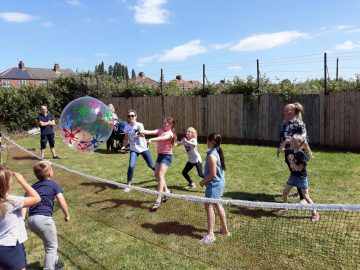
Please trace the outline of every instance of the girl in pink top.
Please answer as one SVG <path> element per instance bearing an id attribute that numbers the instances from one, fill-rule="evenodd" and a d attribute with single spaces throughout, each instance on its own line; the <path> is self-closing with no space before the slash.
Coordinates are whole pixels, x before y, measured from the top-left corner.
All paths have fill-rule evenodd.
<path id="1" fill-rule="evenodd" d="M 164 119 L 162 128 L 150 131 L 146 130 L 141 130 L 138 132 L 142 135 L 157 135 L 157 137 L 152 138 L 147 141 L 150 146 L 152 142 L 158 142 L 157 149 L 158 156 L 156 161 L 155 170 L 155 176 L 158 182 L 158 191 L 161 192 L 170 193 L 170 191 L 167 187 L 165 180 L 165 175 L 169 167 L 172 162 L 172 150 L 175 146 L 176 139 L 175 126 L 175 122 L 172 117 L 168 117 Z M 165 196 L 162 198 L 160 193 L 152 207 L 152 210 L 157 210 L 160 206 L 161 202 L 166 202 L 168 198 Z"/>

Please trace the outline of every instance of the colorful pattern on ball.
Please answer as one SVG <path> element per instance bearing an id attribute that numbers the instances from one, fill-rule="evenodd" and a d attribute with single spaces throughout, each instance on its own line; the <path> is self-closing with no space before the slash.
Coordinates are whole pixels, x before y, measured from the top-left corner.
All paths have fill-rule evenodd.
<path id="1" fill-rule="evenodd" d="M 103 102 L 91 97 L 82 97 L 77 99 L 76 99 L 69 103 L 62 112 L 58 126 L 60 135 L 64 143 L 71 148 L 77 151 L 84 152 L 92 151 L 97 148 L 109 138 L 113 129 L 113 122 L 112 113 L 108 107 Z"/>

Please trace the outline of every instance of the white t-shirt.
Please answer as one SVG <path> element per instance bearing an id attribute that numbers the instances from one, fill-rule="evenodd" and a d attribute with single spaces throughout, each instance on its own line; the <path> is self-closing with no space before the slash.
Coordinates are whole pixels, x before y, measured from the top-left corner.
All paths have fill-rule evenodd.
<path id="1" fill-rule="evenodd" d="M 148 150 L 147 145 L 147 143 L 145 137 L 143 136 L 136 135 L 136 131 L 137 132 L 140 130 L 144 130 L 144 127 L 142 123 L 138 122 L 133 126 L 130 124 L 126 125 L 123 132 L 128 134 L 128 136 L 130 144 L 130 150 L 135 152 L 140 153 L 146 150 Z"/>
<path id="2" fill-rule="evenodd" d="M 192 139 L 187 141 L 186 143 L 185 139 L 183 143 L 186 153 L 187 152 L 189 158 L 189 162 L 192 163 L 196 163 L 200 162 L 201 164 L 202 160 L 201 157 L 197 149 L 197 140 L 198 139 L 194 138 Z M 188 141 L 189 142 L 192 144 L 192 145 L 189 144 Z M 194 145 L 196 146 L 191 146 L 193 145 Z"/>
<path id="3" fill-rule="evenodd" d="M 27 235 L 24 221 L 22 220 L 21 213 L 21 209 L 23 208 L 25 197 L 13 196 L 10 195 L 8 198 L 12 203 L 7 202 L 6 205 L 7 212 L 3 218 L 0 214 L 0 246 L 16 246 L 16 242 L 19 241 L 20 244 L 27 240 Z"/>

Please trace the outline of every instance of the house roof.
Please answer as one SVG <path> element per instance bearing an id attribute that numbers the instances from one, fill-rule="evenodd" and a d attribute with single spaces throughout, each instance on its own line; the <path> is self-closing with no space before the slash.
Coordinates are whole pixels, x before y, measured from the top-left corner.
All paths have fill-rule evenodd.
<path id="1" fill-rule="evenodd" d="M 61 69 L 60 71 L 56 72 L 52 69 L 40 68 L 35 68 L 27 67 L 23 70 L 17 67 L 12 67 L 1 73 L 0 74 L 0 79 L 6 79 L 27 80 L 51 80 L 59 77 L 63 75 L 66 76 L 73 75 L 74 73 L 72 70 L 68 69 Z"/>
<path id="2" fill-rule="evenodd" d="M 146 77 L 145 78 L 145 74 L 141 72 L 139 75 L 140 76 L 136 76 L 132 78 L 131 77 L 131 81 L 133 81 L 137 83 L 137 84 L 141 84 L 150 86 L 157 87 L 159 86 L 159 82 L 156 81 L 150 78 Z"/>
<path id="3" fill-rule="evenodd" d="M 174 80 L 179 87 L 188 88 L 186 89 L 197 87 L 201 85 L 201 83 L 199 81 L 195 80 L 186 81 L 181 79 L 176 79 Z"/>

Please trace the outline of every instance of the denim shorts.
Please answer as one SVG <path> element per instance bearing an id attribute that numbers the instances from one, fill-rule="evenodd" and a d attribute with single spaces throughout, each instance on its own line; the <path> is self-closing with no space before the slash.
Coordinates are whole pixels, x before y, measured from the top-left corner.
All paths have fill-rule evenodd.
<path id="1" fill-rule="evenodd" d="M 15 270 L 25 268 L 27 264 L 26 257 L 25 248 L 23 242 L 21 245 L 17 240 L 16 246 L 0 246 L 0 267 L 5 268 L 3 269 Z"/>
<path id="2" fill-rule="evenodd" d="M 225 183 L 222 181 L 210 181 L 204 186 L 206 186 L 205 195 L 206 198 L 221 198 L 221 197 L 223 194 L 225 186 Z"/>
<path id="3" fill-rule="evenodd" d="M 288 185 L 295 186 L 301 189 L 308 189 L 308 180 L 307 176 L 295 176 L 291 175 L 288 180 L 287 183 Z"/>
<path id="4" fill-rule="evenodd" d="M 158 156 L 156 162 L 157 163 L 162 164 L 168 166 L 170 166 L 172 162 L 172 154 L 158 154 Z"/>

